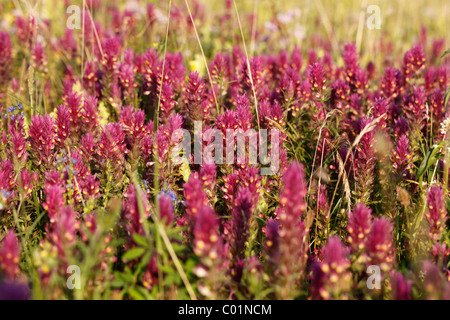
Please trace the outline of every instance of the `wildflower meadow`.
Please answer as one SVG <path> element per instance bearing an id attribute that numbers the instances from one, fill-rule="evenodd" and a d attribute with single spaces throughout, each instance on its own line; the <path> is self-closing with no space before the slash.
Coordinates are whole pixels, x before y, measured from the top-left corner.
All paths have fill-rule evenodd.
<path id="1" fill-rule="evenodd" d="M 443 0 L 424 1 L 345 0 L 341 1 L 195 0 L 0 0 L 0 299 L 70 300 L 450 300 L 449 178 L 450 166 L 450 17 L 450 2 Z"/>

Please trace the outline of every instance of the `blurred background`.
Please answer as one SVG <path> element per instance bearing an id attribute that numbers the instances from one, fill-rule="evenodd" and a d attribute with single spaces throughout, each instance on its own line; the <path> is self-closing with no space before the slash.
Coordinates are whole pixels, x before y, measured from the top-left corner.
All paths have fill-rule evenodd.
<path id="1" fill-rule="evenodd" d="M 54 37 L 60 37 L 64 35 L 68 18 L 67 9 L 70 5 L 77 5 L 81 8 L 85 7 L 99 23 L 97 32 L 102 32 L 101 27 L 111 21 L 128 29 L 126 18 L 114 16 L 114 11 L 128 10 L 139 20 L 149 16 L 148 3 L 154 3 L 152 15 L 156 22 L 152 24 L 137 24 L 139 38 L 129 39 L 128 46 L 139 52 L 143 52 L 151 46 L 160 48 L 165 38 L 169 5 L 171 5 L 171 23 L 169 31 L 168 52 L 182 52 L 185 63 L 203 74 L 203 64 L 201 52 L 190 19 L 187 3 L 194 19 L 205 54 L 209 58 L 220 52 L 230 52 L 235 45 L 242 46 L 242 37 L 236 11 L 238 12 L 249 55 L 279 52 L 283 50 L 291 51 L 295 46 L 300 47 L 305 57 L 312 51 L 320 58 L 329 51 L 337 64 L 342 64 L 341 53 L 344 44 L 354 41 L 360 53 L 360 62 L 364 65 L 372 61 L 378 69 L 391 65 L 397 65 L 400 58 L 416 43 L 422 43 L 427 50 L 435 50 L 441 52 L 450 45 L 450 0 L 340 0 L 288 0 L 282 1 L 260 0 L 166 0 L 162 1 L 124 0 L 107 1 L 99 0 L 0 0 L 0 29 L 10 31 L 15 28 L 15 17 L 31 14 L 38 17 L 38 22 L 43 26 L 40 30 L 42 40 L 48 42 L 45 30 Z M 366 24 L 374 13 L 366 11 L 371 6 L 379 7 L 380 28 L 369 29 Z M 78 29 L 78 36 L 83 37 L 82 32 Z"/>
<path id="2" fill-rule="evenodd" d="M 374 55 L 380 42 L 391 43 L 393 52 L 403 51 L 417 40 L 424 28 L 428 36 L 432 38 L 440 37 L 445 39 L 447 44 L 450 40 L 450 2 L 446 0 L 346 0 L 285 0 L 281 1 L 263 0 L 235 0 L 246 37 L 250 42 L 252 30 L 264 33 L 271 39 L 278 40 L 271 50 L 286 49 L 294 45 L 314 47 L 313 38 L 323 36 L 334 46 L 351 41 L 357 43 L 365 54 Z M 43 20 L 50 19 L 55 27 L 55 34 L 62 33 L 66 20 L 66 8 L 71 5 L 88 6 L 91 2 L 96 19 L 105 20 L 114 19 L 105 9 L 117 7 L 122 10 L 127 9 L 145 14 L 147 3 L 154 3 L 159 15 L 166 16 L 170 1 L 130 0 L 119 0 L 113 1 L 95 0 L 0 0 L 0 26 L 3 30 L 13 25 L 14 16 L 23 13 L 37 12 Z M 187 0 L 198 26 L 215 29 L 219 26 L 224 15 L 230 14 L 232 30 L 221 30 L 222 32 L 239 31 L 233 0 Z M 373 5 L 380 7 L 381 28 L 369 30 L 366 23 L 371 14 L 367 12 L 367 8 Z M 171 3 L 174 17 L 178 14 L 187 13 L 185 0 L 173 0 Z M 256 50 L 268 49 L 263 43 L 256 43 Z M 207 34 L 207 29 L 202 31 Z M 265 38 L 257 40 L 269 40 Z"/>

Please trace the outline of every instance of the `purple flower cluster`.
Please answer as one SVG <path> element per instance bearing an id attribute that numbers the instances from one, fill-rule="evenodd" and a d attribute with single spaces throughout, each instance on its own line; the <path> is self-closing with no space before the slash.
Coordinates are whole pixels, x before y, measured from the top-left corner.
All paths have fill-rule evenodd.
<path id="1" fill-rule="evenodd" d="M 252 44 L 250 55 L 236 42 L 232 22 L 232 1 L 225 1 L 225 12 L 217 16 L 215 31 L 204 38 L 206 8 L 200 1 L 192 1 L 192 11 L 173 3 L 167 17 L 162 4 L 144 4 L 129 0 L 126 5 L 88 0 L 81 29 L 54 32 L 55 24 L 31 15 L 21 17 L 18 11 L 0 34 L 0 240 L 0 297 L 32 297 L 24 279 L 41 289 L 31 291 L 47 298 L 91 298 L 156 299 L 198 298 L 209 299 L 437 299 L 450 298 L 448 223 L 448 146 L 444 144 L 450 131 L 450 112 L 446 103 L 450 59 L 439 59 L 446 45 L 442 38 L 429 43 L 424 30 L 416 44 L 401 57 L 391 57 L 392 46 L 381 39 L 379 51 L 387 56 L 385 61 L 370 61 L 371 56 L 352 43 L 333 42 L 317 34 L 287 50 L 268 50 L 266 44 L 273 44 L 273 36 L 257 24 L 256 16 L 251 15 Z M 83 265 L 83 292 L 66 291 L 67 266 Z M 277 171 L 265 176 L 267 165 L 261 157 L 254 164 L 249 151 L 262 151 L 266 145 L 267 159 L 279 161 Z M 198 28 L 205 55 L 200 66 L 192 45 Z M 270 28 L 284 34 L 286 17 L 277 16 Z M 370 270 L 379 271 L 380 288 L 369 287 Z M 240 135 L 246 135 L 243 155 L 236 145 Z M 183 148 L 185 162 L 175 162 L 174 153 Z M 207 161 L 206 152 L 228 161 Z M 224 140 L 217 142 L 210 132 L 222 133 Z M 98 13 L 107 13 L 112 19 L 103 19 Z M 203 161 L 196 161 L 200 149 Z"/>

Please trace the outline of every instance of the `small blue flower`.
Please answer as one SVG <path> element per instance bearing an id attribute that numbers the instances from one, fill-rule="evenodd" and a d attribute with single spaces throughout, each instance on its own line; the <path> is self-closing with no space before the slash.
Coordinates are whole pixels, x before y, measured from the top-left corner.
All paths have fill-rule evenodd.
<path id="1" fill-rule="evenodd" d="M 149 182 L 147 180 L 143 180 L 144 185 L 146 193 L 149 194 L 150 192 L 149 186 Z"/>
<path id="2" fill-rule="evenodd" d="M 57 158 L 56 162 L 57 164 L 61 164 L 67 161 L 67 157 L 60 157 L 58 158 Z"/>
<path id="3" fill-rule="evenodd" d="M 20 111 L 23 107 L 20 103 L 19 103 L 18 102 L 18 106 L 17 106 Z"/>
<path id="4" fill-rule="evenodd" d="M 157 196 L 157 200 L 158 199 L 162 196 L 160 195 L 164 195 L 170 198 L 171 201 L 173 206 L 175 207 L 179 202 L 177 198 L 176 193 L 168 188 L 167 189 L 163 189 Z"/>
<path id="5" fill-rule="evenodd" d="M 7 109 L 8 113 L 11 113 L 15 111 L 16 107 L 15 106 L 11 106 L 11 107 Z"/>
<path id="6" fill-rule="evenodd" d="M 0 194 L 2 194 L 4 198 L 8 198 L 11 194 L 12 193 L 6 190 L 2 189 L 1 191 L 0 189 Z"/>

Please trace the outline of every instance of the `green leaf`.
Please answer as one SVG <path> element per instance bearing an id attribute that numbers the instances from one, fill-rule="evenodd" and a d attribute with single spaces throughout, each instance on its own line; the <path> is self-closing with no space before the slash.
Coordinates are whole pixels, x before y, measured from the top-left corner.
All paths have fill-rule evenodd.
<path id="1" fill-rule="evenodd" d="M 185 250 L 185 245 L 176 243 L 177 242 L 173 242 L 172 245 L 175 252 L 180 252 L 184 250 Z"/>
<path id="2" fill-rule="evenodd" d="M 132 298 L 132 299 L 137 300 L 145 300 L 146 298 L 141 292 L 134 288 L 130 288 L 128 291 L 128 292 Z"/>
<path id="3" fill-rule="evenodd" d="M 166 285 L 169 286 L 173 285 L 173 284 L 177 285 L 181 285 L 182 284 L 182 280 L 181 279 L 176 272 L 172 272 L 167 275 L 164 280 Z"/>
<path id="4" fill-rule="evenodd" d="M 153 299 L 148 289 L 141 286 L 134 286 L 136 287 L 132 288 L 133 290 L 137 291 L 140 296 L 141 296 L 146 300 L 153 300 Z"/>
<path id="5" fill-rule="evenodd" d="M 124 284 L 131 283 L 133 280 L 132 275 L 122 272 L 115 271 L 114 273 L 115 279 L 117 282 L 118 283 L 122 282 L 120 283 Z"/>
<path id="6" fill-rule="evenodd" d="M 448 87 L 445 94 L 444 105 L 444 109 L 447 105 L 450 97 L 450 87 Z"/>
<path id="7" fill-rule="evenodd" d="M 110 285 L 115 288 L 121 288 L 125 286 L 128 283 L 120 280 L 115 279 L 110 282 Z"/>
<path id="8" fill-rule="evenodd" d="M 133 236 L 132 237 L 135 243 L 143 247 L 148 248 L 149 246 L 149 244 L 146 238 L 143 236 L 139 234 L 133 234 Z"/>
<path id="9" fill-rule="evenodd" d="M 447 198 L 446 203 L 446 207 L 447 211 L 450 211 L 450 198 Z"/>
<path id="10" fill-rule="evenodd" d="M 147 265 L 151 258 L 153 252 L 147 251 L 143 257 L 142 257 L 137 270 L 135 271 L 140 271 L 139 269 L 145 268 L 146 264 Z"/>
<path id="11" fill-rule="evenodd" d="M 448 49 L 439 57 L 442 58 L 448 54 L 450 54 L 450 49 Z"/>
<path id="12" fill-rule="evenodd" d="M 261 196 L 260 199 L 257 204 L 257 212 L 265 214 L 266 213 L 268 209 L 268 205 L 263 196 Z"/>
<path id="13" fill-rule="evenodd" d="M 418 178 L 420 178 L 436 161 L 440 159 L 441 155 L 439 152 L 444 145 L 446 141 L 443 141 L 437 145 L 433 145 L 427 152 L 424 159 L 421 164 L 418 170 L 417 177 Z"/>
<path id="14" fill-rule="evenodd" d="M 142 256 L 145 252 L 145 248 L 139 247 L 135 247 L 137 248 L 133 248 L 125 253 L 122 257 L 123 260 L 126 261 L 130 261 L 138 258 Z"/>

